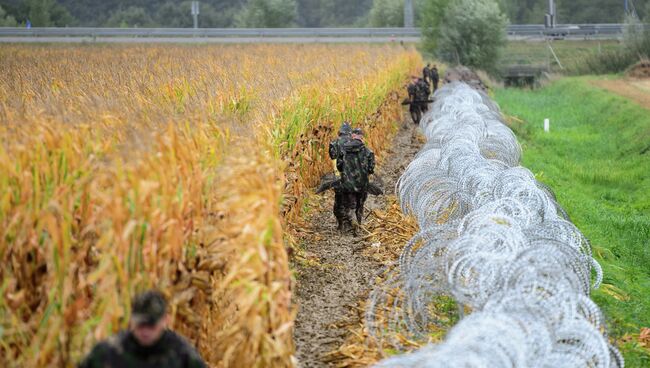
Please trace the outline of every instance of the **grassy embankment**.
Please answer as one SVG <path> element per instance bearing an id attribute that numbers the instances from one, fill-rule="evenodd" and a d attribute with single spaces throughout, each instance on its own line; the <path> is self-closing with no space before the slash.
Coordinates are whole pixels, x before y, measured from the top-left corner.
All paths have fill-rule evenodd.
<path id="1" fill-rule="evenodd" d="M 608 318 L 610 331 L 626 358 L 626 367 L 641 367 L 650 365 L 650 349 L 639 340 L 640 329 L 650 326 L 650 208 L 650 112 L 631 101 L 592 86 L 589 78 L 568 78 L 556 82 L 545 88 L 533 91 L 502 89 L 495 92 L 496 98 L 506 114 L 516 117 L 513 126 L 524 149 L 523 165 L 531 169 L 541 181 L 551 186 L 575 223 L 591 241 L 595 256 L 604 268 L 604 282 L 600 289 L 593 292 L 593 298 Z M 544 118 L 551 118 L 551 133 L 544 133 L 542 126 Z"/>

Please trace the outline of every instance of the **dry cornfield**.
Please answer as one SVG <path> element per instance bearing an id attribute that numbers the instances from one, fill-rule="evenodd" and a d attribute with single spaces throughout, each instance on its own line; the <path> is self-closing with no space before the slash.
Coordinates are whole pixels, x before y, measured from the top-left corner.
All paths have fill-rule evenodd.
<path id="1" fill-rule="evenodd" d="M 139 46 L 12 46 L 0 48 L 0 262 L 0 367 L 70 367 L 95 343 L 124 326 L 128 318 L 130 298 L 135 292 L 155 285 L 165 292 L 171 301 L 174 328 L 192 339 L 212 366 L 293 366 L 292 324 L 295 312 L 291 304 L 292 281 L 286 248 L 291 246 L 291 223 L 299 222 L 305 194 L 330 167 L 324 150 L 341 120 L 349 120 L 369 131 L 368 143 L 377 151 L 389 140 L 401 113 L 397 95 L 408 74 L 420 67 L 421 59 L 415 51 L 398 46 L 325 45 Z"/>

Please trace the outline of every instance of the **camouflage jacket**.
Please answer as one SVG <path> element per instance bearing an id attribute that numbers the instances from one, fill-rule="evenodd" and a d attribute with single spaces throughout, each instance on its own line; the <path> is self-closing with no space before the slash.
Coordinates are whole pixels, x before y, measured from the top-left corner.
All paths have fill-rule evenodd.
<path id="1" fill-rule="evenodd" d="M 375 165 L 375 160 L 374 153 L 369 149 L 365 145 L 362 141 L 355 139 L 349 139 L 342 147 L 341 158 L 338 160 L 342 162 L 340 188 L 349 192 L 366 192 L 369 182 L 369 175 L 374 173 Z"/>
<path id="2" fill-rule="evenodd" d="M 422 80 L 420 80 L 417 84 L 417 88 L 416 97 L 418 101 L 427 101 L 431 92 L 428 83 L 427 83 Z"/>
<path id="3" fill-rule="evenodd" d="M 96 345 L 88 356 L 80 363 L 79 368 L 208 368 L 205 363 L 189 342 L 179 335 L 171 331 L 167 330 L 156 344 L 150 347 L 143 347 L 137 342 L 131 333 L 123 331 Z"/>
<path id="4" fill-rule="evenodd" d="M 410 83 L 407 88 L 408 94 L 411 101 L 417 100 L 418 85 L 415 83 Z"/>

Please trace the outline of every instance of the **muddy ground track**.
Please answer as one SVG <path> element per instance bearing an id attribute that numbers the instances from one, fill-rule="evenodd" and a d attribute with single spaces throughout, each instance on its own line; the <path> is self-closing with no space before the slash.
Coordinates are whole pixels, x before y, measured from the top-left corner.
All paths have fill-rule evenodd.
<path id="1" fill-rule="evenodd" d="M 319 210 L 310 216 L 310 230 L 316 235 L 311 239 L 302 239 L 305 258 L 314 262 L 296 262 L 294 266 L 297 272 L 297 285 L 293 301 L 298 307 L 294 336 L 299 367 L 332 367 L 325 360 L 324 355 L 339 348 L 347 338 L 349 324 L 358 323 L 359 315 L 355 309 L 359 301 L 366 298 L 370 290 L 373 278 L 383 270 L 384 265 L 364 254 L 363 250 L 371 246 L 370 241 L 363 240 L 364 231 L 360 231 L 358 236 L 341 236 L 336 229 L 336 221 L 332 213 L 333 197 L 331 192 L 319 199 L 320 203 Z M 417 128 L 407 117 L 400 127 L 377 172 L 384 182 L 385 194 L 392 194 L 397 180 L 419 150 L 421 144 L 418 140 Z M 370 196 L 366 204 L 366 215 L 374 209 L 383 211 L 388 204 L 385 196 L 376 197 Z"/>

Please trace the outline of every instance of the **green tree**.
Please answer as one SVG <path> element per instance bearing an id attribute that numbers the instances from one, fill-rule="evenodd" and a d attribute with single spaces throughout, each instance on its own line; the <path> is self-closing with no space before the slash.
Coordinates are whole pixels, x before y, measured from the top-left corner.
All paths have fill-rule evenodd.
<path id="1" fill-rule="evenodd" d="M 649 50 L 644 50 L 648 44 L 647 40 L 648 32 L 645 31 L 643 24 L 637 16 L 629 15 L 625 19 L 624 25 L 625 23 L 623 42 L 624 47 L 631 53 L 634 55 L 641 55 L 645 56 Z"/>
<path id="2" fill-rule="evenodd" d="M 40 27 L 44 27 L 51 26 L 51 11 L 55 4 L 53 0 L 27 0 L 28 12 L 28 18 L 31 22 L 33 26 Z"/>
<path id="3" fill-rule="evenodd" d="M 404 24 L 404 0 L 374 0 L 369 15 L 369 25 L 372 27 L 402 27 Z"/>
<path id="4" fill-rule="evenodd" d="M 59 27 L 73 25 L 77 22 L 70 14 L 66 8 L 53 0 L 26 0 L 22 5 L 22 16 L 19 18 L 30 20 L 33 26 L 40 27 L 57 26 Z"/>
<path id="5" fill-rule="evenodd" d="M 0 27 L 14 27 L 18 25 L 17 21 L 16 20 L 13 16 L 9 15 L 7 15 L 6 11 L 0 5 Z"/>
<path id="6" fill-rule="evenodd" d="M 209 3 L 201 3 L 199 19 L 199 26 L 205 28 L 222 28 L 233 27 L 235 24 L 235 20 L 236 16 L 240 10 L 240 6 L 235 4 L 236 5 L 221 4 L 221 6 L 217 6 Z M 184 11 L 191 20 L 190 10 L 191 8 L 191 1 L 187 1 L 183 3 Z"/>
<path id="7" fill-rule="evenodd" d="M 149 27 L 154 25 L 153 19 L 145 9 L 141 7 L 131 6 L 131 7 L 113 12 L 107 22 L 107 25 L 113 27 Z"/>
<path id="8" fill-rule="evenodd" d="M 154 18 L 155 24 L 162 27 L 181 28 L 191 27 L 193 23 L 190 14 L 184 12 L 182 6 L 173 2 L 167 2 L 160 6 L 155 14 Z"/>
<path id="9" fill-rule="evenodd" d="M 506 44 L 505 29 L 508 23 L 507 18 L 502 12 L 495 0 L 458 0 L 450 3 L 445 12 L 439 27 L 439 36 L 437 53 L 443 60 L 453 63 L 457 63 L 494 72 L 500 49 Z"/>
<path id="10" fill-rule="evenodd" d="M 191 15 L 191 1 L 185 1 L 179 4 L 175 2 L 169 1 L 157 9 L 154 18 L 154 23 L 158 26 L 162 27 L 185 28 L 193 27 L 193 19 Z M 225 6 L 218 11 L 211 3 L 200 3 L 199 27 L 204 28 L 215 28 L 232 27 L 237 8 L 233 7 Z"/>
<path id="11" fill-rule="evenodd" d="M 437 48 L 440 35 L 440 25 L 445 17 L 445 13 L 451 0 L 429 0 L 421 3 L 419 9 L 419 18 L 418 22 L 423 36 L 422 44 L 424 49 L 433 53 Z"/>
<path id="12" fill-rule="evenodd" d="M 248 4 L 236 15 L 235 25 L 239 27 L 252 28 L 274 28 L 291 27 L 295 25 L 297 10 L 296 0 L 250 0 Z"/>

